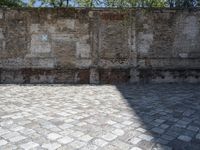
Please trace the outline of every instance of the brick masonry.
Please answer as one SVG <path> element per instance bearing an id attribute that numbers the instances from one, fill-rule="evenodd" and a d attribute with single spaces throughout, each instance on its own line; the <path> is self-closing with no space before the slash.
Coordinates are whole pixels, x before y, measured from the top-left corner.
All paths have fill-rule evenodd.
<path id="1" fill-rule="evenodd" d="M 0 10 L 0 83 L 98 83 L 143 82 L 200 82 L 200 10 L 195 10 L 191 11 L 185 10 L 151 9 L 134 9 L 130 10 L 110 9 L 62 9 L 52 9 L 48 8 L 32 9 L 28 8 L 22 9 L 11 9 L 5 8 Z"/>

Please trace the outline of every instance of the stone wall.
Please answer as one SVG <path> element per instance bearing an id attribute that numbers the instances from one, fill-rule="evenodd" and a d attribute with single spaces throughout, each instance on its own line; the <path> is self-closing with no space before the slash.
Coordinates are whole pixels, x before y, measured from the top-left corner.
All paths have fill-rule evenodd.
<path id="1" fill-rule="evenodd" d="M 87 9 L 52 9 L 43 8 L 39 9 L 0 9 L 0 83 L 98 83 L 143 82 L 200 82 L 200 10 L 196 10 L 190 11 L 186 10 L 146 9 L 121 10 L 113 9 L 108 10 L 104 9 L 95 9 L 91 10 Z"/>

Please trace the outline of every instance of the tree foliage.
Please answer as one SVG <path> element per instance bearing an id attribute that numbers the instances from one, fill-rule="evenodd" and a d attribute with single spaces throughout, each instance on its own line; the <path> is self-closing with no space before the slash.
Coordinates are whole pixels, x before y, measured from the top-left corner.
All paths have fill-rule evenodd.
<path id="1" fill-rule="evenodd" d="M 72 1 L 78 5 L 78 6 L 83 7 L 119 7 L 166 7 L 175 8 L 173 7 L 180 8 L 189 8 L 198 6 L 198 4 L 199 0 L 70 0 Z M 63 1 L 61 0 L 52 0 L 55 1 Z"/>
<path id="2" fill-rule="evenodd" d="M 41 4 L 41 6 L 54 7 L 68 7 L 69 5 L 70 0 L 30 0 L 30 4 L 29 2 L 30 6 L 33 6 L 36 2 L 40 2 Z"/>
<path id="3" fill-rule="evenodd" d="M 25 3 L 21 0 L 0 0 L 0 6 L 3 7 L 18 7 L 25 6 Z"/>
<path id="4" fill-rule="evenodd" d="M 17 7 L 22 6 L 35 6 L 33 5 L 37 2 L 40 2 L 42 8 L 43 7 L 107 7 L 118 8 L 122 8 L 143 7 L 160 7 L 179 8 L 191 8 L 196 7 L 200 5 L 199 0 L 29 0 L 29 3 L 26 5 L 23 2 L 23 0 L 0 0 L 0 6 Z"/>

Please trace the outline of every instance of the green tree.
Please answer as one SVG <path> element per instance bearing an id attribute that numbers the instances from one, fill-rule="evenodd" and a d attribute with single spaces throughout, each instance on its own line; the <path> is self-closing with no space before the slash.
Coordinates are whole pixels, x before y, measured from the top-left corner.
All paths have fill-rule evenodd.
<path id="1" fill-rule="evenodd" d="M 105 2 L 103 1 L 105 0 L 75 0 L 74 2 L 78 4 L 78 6 L 83 7 L 103 7 Z"/>
<path id="2" fill-rule="evenodd" d="M 26 3 L 22 2 L 22 0 L 0 0 L 0 6 L 3 7 L 21 7 L 26 5 L 24 4 Z"/>
<path id="3" fill-rule="evenodd" d="M 144 7 L 162 7 L 175 8 L 173 7 L 180 8 L 191 8 L 195 7 L 200 6 L 199 0 L 30 0 L 30 4 L 34 5 L 33 4 L 37 1 L 40 1 L 42 5 L 42 6 L 55 7 L 67 7 L 71 5 L 69 4 L 74 4 L 74 6 L 85 7 L 106 7 L 117 8 L 121 8 Z M 8 0 L 3 0 L 6 1 Z"/>
<path id="4" fill-rule="evenodd" d="M 30 0 L 30 1 L 29 5 L 32 6 L 37 2 L 35 1 L 41 2 L 41 6 L 56 7 L 68 7 L 69 5 L 70 0 Z"/>
<path id="5" fill-rule="evenodd" d="M 142 8 L 143 7 L 165 7 L 166 5 L 166 1 L 164 0 L 143 0 L 140 2 Z"/>
<path id="6" fill-rule="evenodd" d="M 197 7 L 199 4 L 199 0 L 167 0 L 167 5 L 166 6 L 171 8 L 175 8 L 173 7 L 178 8 L 190 8 Z"/>
<path id="7" fill-rule="evenodd" d="M 106 7 L 121 8 L 125 8 L 129 7 L 127 8 L 138 7 L 162 7 L 166 6 L 166 1 L 164 0 L 77 0 L 77 1 L 79 5 L 79 6 L 94 7 Z"/>
<path id="8" fill-rule="evenodd" d="M 105 0 L 105 5 L 109 7 L 134 7 L 136 3 L 135 2 L 137 1 L 133 0 Z"/>

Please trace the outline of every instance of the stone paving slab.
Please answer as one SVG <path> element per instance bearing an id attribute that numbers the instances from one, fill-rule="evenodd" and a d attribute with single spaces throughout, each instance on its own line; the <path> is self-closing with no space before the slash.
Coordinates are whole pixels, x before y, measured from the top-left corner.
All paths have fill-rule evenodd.
<path id="1" fill-rule="evenodd" d="M 56 149 L 61 150 L 152 150 L 199 150 L 200 146 L 200 85 L 196 84 L 153 84 L 149 85 L 101 85 L 97 86 L 93 85 L 21 85 L 0 85 L 0 149 L 5 150 L 43 150 L 47 149 L 52 150 Z"/>

